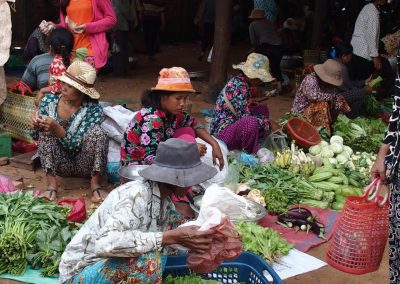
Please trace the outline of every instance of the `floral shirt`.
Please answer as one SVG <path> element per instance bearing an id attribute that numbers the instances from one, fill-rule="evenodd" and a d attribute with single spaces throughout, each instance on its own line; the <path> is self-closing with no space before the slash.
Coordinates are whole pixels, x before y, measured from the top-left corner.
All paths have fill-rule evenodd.
<path id="1" fill-rule="evenodd" d="M 81 149 L 83 139 L 89 129 L 96 125 L 101 123 L 103 119 L 103 112 L 102 108 L 99 104 L 98 101 L 89 99 L 85 100 L 82 105 L 71 117 L 66 120 L 60 119 L 57 112 L 61 96 L 54 95 L 49 93 L 40 101 L 38 115 L 51 117 L 66 129 L 66 136 L 58 139 L 64 147 L 72 155 L 78 153 Z M 38 130 L 32 130 L 31 134 L 34 139 L 38 139 L 40 129 Z M 48 135 L 54 135 L 53 133 Z"/>
<path id="2" fill-rule="evenodd" d="M 125 166 L 137 164 L 151 164 L 155 156 L 157 148 L 159 143 L 173 137 L 175 130 L 181 127 L 191 127 L 195 129 L 203 127 L 197 120 L 186 113 L 181 113 L 175 116 L 169 117 L 164 112 L 157 109 L 149 108 L 142 108 L 133 118 L 125 132 L 121 147 L 121 165 Z"/>
<path id="3" fill-rule="evenodd" d="M 175 209 L 169 197 L 161 201 L 160 191 L 157 183 L 143 180 L 137 180 L 122 185 L 112 191 L 98 208 L 84 224 L 66 247 L 62 256 L 59 268 L 60 276 L 60 283 L 63 283 L 81 271 L 86 267 L 99 261 L 105 258 L 118 257 L 134 257 L 152 251 L 161 250 L 162 240 L 162 232 L 168 230 L 169 221 L 168 214 L 170 211 Z"/>
<path id="4" fill-rule="evenodd" d="M 57 54 L 58 55 L 55 55 L 53 60 L 49 68 L 49 82 L 50 92 L 54 94 L 58 94 L 61 93 L 61 82 L 56 78 L 64 74 L 66 70 L 66 68 L 63 62 L 61 55 Z"/>
<path id="5" fill-rule="evenodd" d="M 239 119 L 248 116 L 253 116 L 258 118 L 259 128 L 260 130 L 267 129 L 269 125 L 268 119 L 264 116 L 259 114 L 250 114 L 249 103 L 251 95 L 251 89 L 246 80 L 245 76 L 242 74 L 230 79 L 219 95 L 217 99 L 213 117 L 210 127 L 210 131 L 212 135 L 217 135 L 224 129 Z M 236 117 L 232 112 L 226 103 L 224 97 L 224 91 L 227 98 L 232 105 L 236 113 Z"/>
<path id="6" fill-rule="evenodd" d="M 343 99 L 337 87 L 331 86 L 323 86 L 319 84 L 317 75 L 314 71 L 305 77 L 302 82 L 296 94 L 292 108 L 292 112 L 299 114 L 303 113 L 311 104 L 316 103 L 323 102 L 327 102 L 331 103 L 332 108 L 338 111 L 348 112 L 348 106 L 343 106 Z"/>

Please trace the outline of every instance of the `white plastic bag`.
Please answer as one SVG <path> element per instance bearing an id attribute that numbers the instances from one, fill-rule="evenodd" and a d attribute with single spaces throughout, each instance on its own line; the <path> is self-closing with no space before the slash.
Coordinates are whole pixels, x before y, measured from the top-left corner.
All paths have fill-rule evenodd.
<path id="1" fill-rule="evenodd" d="M 107 134 L 110 138 L 120 143 L 122 143 L 123 135 L 129 123 L 133 118 L 136 113 L 129 110 L 119 105 L 111 106 L 103 108 L 104 116 L 105 114 L 105 119 L 101 125 L 101 127 Z"/>

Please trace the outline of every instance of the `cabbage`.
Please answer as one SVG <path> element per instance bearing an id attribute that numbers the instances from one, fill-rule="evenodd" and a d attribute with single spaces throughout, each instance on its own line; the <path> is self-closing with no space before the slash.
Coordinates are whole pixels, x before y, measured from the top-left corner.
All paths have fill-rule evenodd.
<path id="1" fill-rule="evenodd" d="M 333 152 L 333 153 L 338 154 L 342 152 L 343 150 L 343 145 L 336 142 L 334 143 L 333 143 L 329 146 L 330 148 Z"/>
<path id="2" fill-rule="evenodd" d="M 352 148 L 348 146 L 344 146 L 343 149 L 343 150 L 349 154 L 350 156 L 354 153 L 353 152 Z"/>
<path id="3" fill-rule="evenodd" d="M 334 143 L 338 143 L 343 145 L 343 139 L 342 137 L 337 135 L 333 135 L 330 139 L 330 143 L 332 144 Z"/>
<path id="4" fill-rule="evenodd" d="M 324 158 L 333 158 L 334 156 L 334 152 L 328 147 L 324 148 L 323 148 L 321 152 L 321 157 Z"/>
<path id="5" fill-rule="evenodd" d="M 348 158 L 344 155 L 342 154 L 338 154 L 336 158 L 339 164 L 344 164 L 348 162 Z"/>
<path id="6" fill-rule="evenodd" d="M 321 151 L 321 147 L 318 145 L 313 145 L 315 146 L 311 146 L 308 151 L 309 151 L 310 154 L 315 156 L 319 154 L 320 154 Z"/>
<path id="7" fill-rule="evenodd" d="M 343 155 L 344 156 L 349 160 L 350 160 L 351 156 L 349 153 L 344 150 L 345 151 L 343 151 L 338 155 Z"/>
<path id="8" fill-rule="evenodd" d="M 319 145 L 321 149 L 329 145 L 329 143 L 323 140 L 322 140 Z"/>
<path id="9" fill-rule="evenodd" d="M 337 159 L 333 158 L 329 158 L 328 160 L 330 161 L 328 162 L 335 166 L 339 163 L 338 162 Z"/>

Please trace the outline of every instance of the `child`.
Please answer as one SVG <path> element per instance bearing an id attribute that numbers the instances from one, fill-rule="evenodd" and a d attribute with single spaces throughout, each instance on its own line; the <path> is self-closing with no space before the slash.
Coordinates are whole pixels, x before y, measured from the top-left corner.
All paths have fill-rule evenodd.
<path id="1" fill-rule="evenodd" d="M 35 105 L 38 106 L 41 99 L 45 93 L 49 93 L 57 94 L 61 93 L 61 86 L 60 81 L 56 78 L 63 75 L 70 64 L 70 59 L 72 50 L 74 45 L 74 41 L 73 34 L 66 28 L 59 27 L 53 29 L 50 33 L 48 39 L 49 46 L 51 54 L 55 56 L 49 68 L 49 84 L 47 87 L 41 88 L 37 95 L 35 99 Z"/>

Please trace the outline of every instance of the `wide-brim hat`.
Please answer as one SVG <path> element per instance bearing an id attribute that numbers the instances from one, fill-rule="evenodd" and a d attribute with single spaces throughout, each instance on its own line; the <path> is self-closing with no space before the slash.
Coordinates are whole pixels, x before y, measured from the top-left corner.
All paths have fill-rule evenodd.
<path id="1" fill-rule="evenodd" d="M 261 9 L 253 9 L 249 17 L 249 19 L 265 19 L 265 11 Z"/>
<path id="2" fill-rule="evenodd" d="M 159 76 L 157 84 L 155 87 L 151 88 L 153 90 L 158 90 L 176 92 L 196 92 L 191 83 L 190 78 L 188 72 L 184 68 L 178 67 L 174 67 L 170 68 L 164 68 L 159 72 Z"/>
<path id="3" fill-rule="evenodd" d="M 341 86 L 343 83 L 342 72 L 342 68 L 340 64 L 340 63 L 335 60 L 331 59 L 327 59 L 323 64 L 318 64 L 314 66 L 314 70 L 320 79 L 325 82 L 332 85 L 337 86 Z"/>
<path id="4" fill-rule="evenodd" d="M 58 77 L 59 80 L 68 84 L 72 86 L 88 96 L 93 99 L 99 99 L 100 95 L 94 88 L 94 83 L 96 79 L 96 70 L 90 64 L 80 60 L 76 60 L 69 66 L 64 74 Z"/>
<path id="5" fill-rule="evenodd" d="M 152 165 L 143 170 L 139 171 L 139 175 L 149 180 L 173 185 L 181 187 L 188 187 L 199 184 L 212 178 L 217 174 L 217 170 L 210 166 L 201 162 L 200 157 L 196 143 L 191 143 L 175 138 L 171 138 L 161 143 L 158 146 L 155 159 Z"/>
<path id="6" fill-rule="evenodd" d="M 241 70 L 248 78 L 253 79 L 259 79 L 264 82 L 270 82 L 276 79 L 272 76 L 269 71 L 269 59 L 265 56 L 261 54 L 256 53 L 252 53 L 248 55 L 248 56 L 246 61 L 236 65 L 232 65 L 233 68 Z"/>

